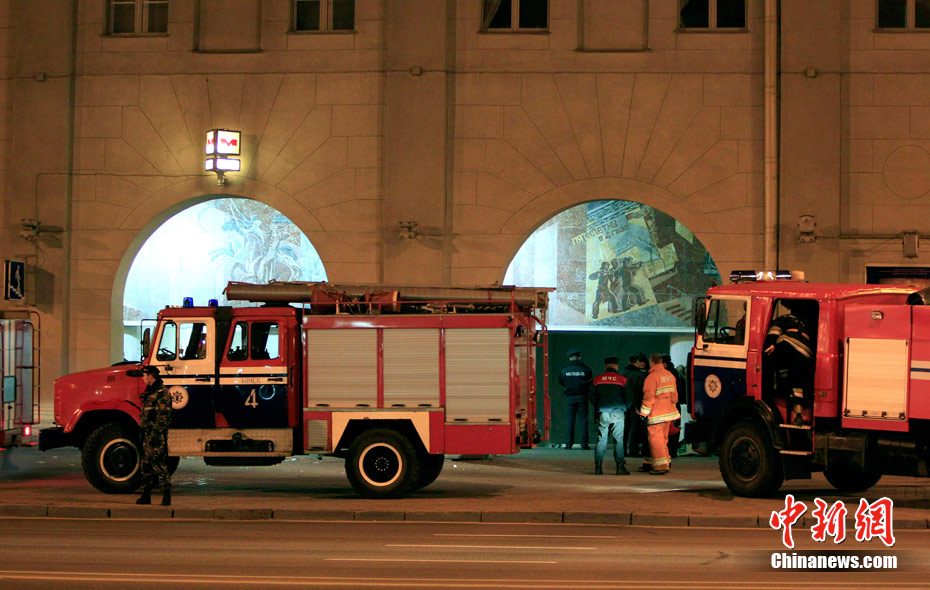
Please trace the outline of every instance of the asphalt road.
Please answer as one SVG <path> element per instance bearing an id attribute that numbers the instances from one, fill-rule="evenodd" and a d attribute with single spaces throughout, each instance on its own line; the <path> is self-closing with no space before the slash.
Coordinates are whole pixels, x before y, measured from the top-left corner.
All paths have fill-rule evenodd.
<path id="1" fill-rule="evenodd" d="M 184 458 L 174 477 L 173 516 L 200 517 L 207 513 L 233 518 L 223 511 L 249 510 L 274 511 L 274 518 L 287 511 L 315 512 L 304 520 L 363 519 L 420 519 L 467 520 L 508 519 L 512 522 L 592 522 L 602 524 L 684 525 L 720 525 L 722 519 L 732 519 L 725 525 L 765 526 L 772 511 L 784 508 L 785 494 L 790 493 L 813 509 L 814 498 L 845 502 L 852 517 L 862 496 L 872 501 L 885 496 L 894 500 L 895 527 L 927 529 L 930 515 L 930 479 L 887 477 L 865 494 L 840 494 L 817 473 L 811 480 L 790 480 L 773 498 L 739 498 L 732 495 L 721 480 L 716 458 L 692 456 L 674 460 L 671 474 L 659 477 L 636 472 L 623 478 L 611 474 L 612 462 L 606 475 L 594 476 L 592 452 L 539 448 L 513 455 L 478 460 L 448 457 L 442 474 L 435 483 L 402 499 L 370 501 L 355 494 L 344 475 L 344 461 L 330 457 L 300 456 L 273 467 L 208 467 L 198 458 Z M 8 470 L 0 469 L 0 515 L 35 516 L 29 509 L 47 507 L 50 516 L 104 517 L 136 508 L 133 495 L 110 495 L 97 492 L 82 475 L 79 450 L 59 449 L 43 453 L 33 448 L 9 451 Z M 627 465 L 633 470 L 639 462 L 628 458 Z M 15 507 L 21 511 L 4 512 L 4 507 Z M 570 515 L 588 520 L 569 520 Z"/>
<path id="2" fill-rule="evenodd" d="M 746 589 L 751 590 L 809 588 L 927 588 L 930 531 L 900 531 L 897 550 L 887 552 L 899 558 L 897 571 L 791 572 L 772 569 L 771 554 L 783 551 L 771 530 L 546 524 L 363 522 L 299 522 L 171 520 L 0 519 L 0 589 L 173 588 L 479 588 L 593 590 L 605 588 Z M 798 551 L 831 549 L 808 539 L 799 539 Z M 843 551 L 857 550 L 857 546 L 843 546 Z"/>

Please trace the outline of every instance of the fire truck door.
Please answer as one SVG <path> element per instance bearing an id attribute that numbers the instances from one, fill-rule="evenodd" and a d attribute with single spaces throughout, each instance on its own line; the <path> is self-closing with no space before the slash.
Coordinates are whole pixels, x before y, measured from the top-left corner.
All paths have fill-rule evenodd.
<path id="1" fill-rule="evenodd" d="M 179 318 L 175 320 L 167 320 L 162 323 L 151 365 L 159 368 L 162 378 L 172 397 L 172 428 L 210 428 L 215 427 L 214 400 L 217 381 L 216 377 L 214 319 L 210 317 L 200 318 Z"/>
<path id="2" fill-rule="evenodd" d="M 268 319 L 257 319 L 248 321 L 237 321 L 232 329 L 220 369 L 220 396 L 218 412 L 222 414 L 229 426 L 235 428 L 282 428 L 288 426 L 287 401 L 289 378 L 286 360 L 285 339 L 281 337 L 279 322 Z"/>
<path id="3" fill-rule="evenodd" d="M 698 418 L 715 416 L 727 401 L 747 393 L 747 357 L 748 341 L 746 328 L 749 316 L 750 304 L 748 297 L 710 298 L 707 303 L 707 313 L 702 332 L 697 334 L 693 363 L 695 414 Z"/>

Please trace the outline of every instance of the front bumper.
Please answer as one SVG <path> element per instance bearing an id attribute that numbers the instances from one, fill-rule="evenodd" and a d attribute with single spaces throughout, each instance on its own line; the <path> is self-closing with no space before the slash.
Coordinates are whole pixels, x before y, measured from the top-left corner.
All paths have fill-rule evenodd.
<path id="1" fill-rule="evenodd" d="M 73 438 L 70 433 L 65 433 L 62 427 L 53 427 L 40 430 L 39 435 L 39 450 L 43 451 L 70 446 L 75 446 L 73 442 Z"/>

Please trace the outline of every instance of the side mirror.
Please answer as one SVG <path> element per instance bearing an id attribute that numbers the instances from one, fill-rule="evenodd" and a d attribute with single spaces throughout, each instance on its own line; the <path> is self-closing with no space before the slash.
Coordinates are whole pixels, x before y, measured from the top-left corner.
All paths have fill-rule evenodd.
<path id="1" fill-rule="evenodd" d="M 706 308 L 707 310 L 706 302 L 708 297 L 699 297 L 694 300 L 693 312 L 696 334 L 703 334 L 706 327 L 707 317 Z"/>
<path id="2" fill-rule="evenodd" d="M 142 354 L 141 359 L 146 359 L 149 355 L 151 343 L 151 329 L 146 327 L 141 338 Z"/>

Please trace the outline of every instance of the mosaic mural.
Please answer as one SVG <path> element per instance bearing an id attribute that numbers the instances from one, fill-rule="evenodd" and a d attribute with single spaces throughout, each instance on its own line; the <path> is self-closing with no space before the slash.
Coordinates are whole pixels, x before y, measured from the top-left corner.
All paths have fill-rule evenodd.
<path id="1" fill-rule="evenodd" d="M 170 218 L 149 237 L 135 258 L 128 274 L 124 295 L 124 348 L 127 359 L 137 359 L 139 355 L 138 335 L 140 320 L 155 318 L 158 311 L 167 305 L 180 305 L 184 297 L 193 297 L 196 305 L 205 305 L 209 299 L 217 299 L 220 305 L 229 305 L 222 293 L 229 281 L 265 283 L 271 280 L 286 281 L 326 281 L 326 274 L 320 257 L 305 235 L 280 212 L 258 201 L 239 198 L 225 198 L 205 202 L 187 209 Z"/>
<path id="2" fill-rule="evenodd" d="M 692 325 L 692 298 L 705 294 L 707 288 L 720 282 L 719 272 L 706 250 L 690 231 L 673 218 L 658 210 L 636 202 L 611 200 L 586 203 L 567 210 L 547 221 L 524 243 L 509 267 L 504 283 L 522 286 L 553 287 L 557 290 L 550 295 L 549 326 L 555 328 L 685 329 Z"/>

